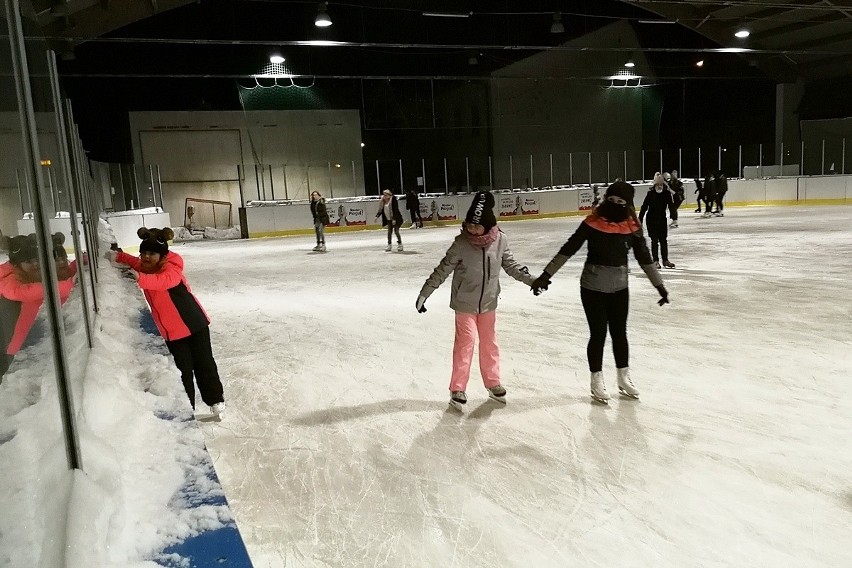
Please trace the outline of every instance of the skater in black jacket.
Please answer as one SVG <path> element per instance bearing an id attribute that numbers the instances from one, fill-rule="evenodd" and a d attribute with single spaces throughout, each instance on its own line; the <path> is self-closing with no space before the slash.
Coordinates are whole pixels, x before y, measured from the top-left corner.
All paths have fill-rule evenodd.
<path id="1" fill-rule="evenodd" d="M 408 211 L 411 218 L 411 225 L 409 228 L 423 228 L 423 221 L 420 212 L 420 203 L 417 194 L 413 189 L 408 189 L 405 194 L 406 204 L 406 208 Z"/>
<path id="2" fill-rule="evenodd" d="M 310 211 L 311 210 L 316 236 L 317 244 L 312 250 L 316 252 L 326 252 L 326 247 L 324 233 L 324 228 L 330 221 L 324 197 L 317 190 L 311 193 Z"/>
<path id="3" fill-rule="evenodd" d="M 705 177 L 704 184 L 704 201 L 706 206 L 703 217 L 710 217 L 712 214 L 712 210 L 716 194 L 716 182 L 714 173 L 710 173 Z"/>
<path id="4" fill-rule="evenodd" d="M 669 261 L 668 255 L 667 232 L 667 214 L 674 205 L 672 194 L 668 191 L 661 175 L 657 174 L 654 179 L 655 184 L 649 190 L 643 202 L 639 216 L 639 222 L 642 223 L 647 213 L 648 217 L 646 225 L 648 234 L 651 239 L 651 252 L 656 266 L 660 268 L 660 254 L 662 255 L 663 265 L 667 268 L 675 268 L 674 264 Z"/>
<path id="5" fill-rule="evenodd" d="M 728 189 L 727 180 L 725 174 L 721 171 L 717 171 L 715 177 L 715 191 L 714 200 L 716 204 L 716 209 L 715 216 L 724 216 L 723 212 L 724 206 L 723 201 Z"/>
<path id="6" fill-rule="evenodd" d="M 668 293 L 649 253 L 645 239 L 633 208 L 634 187 L 624 182 L 617 182 L 608 187 L 602 202 L 580 225 L 532 285 L 532 292 L 537 295 L 548 288 L 552 276 L 586 243 L 588 251 L 586 262 L 580 279 L 581 297 L 590 332 L 587 350 L 588 363 L 591 374 L 591 394 L 595 400 L 606 403 L 609 399 L 602 373 L 603 354 L 608 330 L 611 338 L 617 371 L 617 382 L 620 392 L 636 399 L 640 394 L 629 376 L 629 348 L 626 329 L 629 303 L 627 257 L 628 249 L 632 248 L 635 257 L 648 278 L 660 294 L 659 306 L 669 303 Z"/>
<path id="7" fill-rule="evenodd" d="M 673 170 L 666 181 L 667 181 L 673 197 L 673 205 L 670 211 L 671 221 L 670 228 L 678 228 L 678 209 L 685 200 L 685 192 L 683 182 L 679 179 L 677 170 Z"/>

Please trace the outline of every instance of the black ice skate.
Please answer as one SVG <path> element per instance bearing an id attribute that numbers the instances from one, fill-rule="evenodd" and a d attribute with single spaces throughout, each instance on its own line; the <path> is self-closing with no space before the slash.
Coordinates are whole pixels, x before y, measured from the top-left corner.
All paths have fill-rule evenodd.
<path id="1" fill-rule="evenodd" d="M 464 391 L 453 391 L 451 394 L 451 398 L 449 403 L 450 407 L 454 408 L 458 410 L 462 410 L 463 406 L 467 401 L 466 395 Z"/>
<path id="2" fill-rule="evenodd" d="M 666 260 L 664 261 L 663 262 L 663 266 L 666 268 L 670 269 L 674 269 L 675 268 L 675 264 L 667 260 Z"/>

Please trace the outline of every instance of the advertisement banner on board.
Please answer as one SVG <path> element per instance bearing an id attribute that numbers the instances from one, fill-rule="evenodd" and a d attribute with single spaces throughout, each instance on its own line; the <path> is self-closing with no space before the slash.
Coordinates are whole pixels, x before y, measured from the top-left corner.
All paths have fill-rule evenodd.
<path id="1" fill-rule="evenodd" d="M 331 204 L 327 204 L 327 213 L 329 218 L 329 222 L 325 225 L 328 227 L 332 227 L 341 226 L 341 215 L 345 216 L 345 211 L 342 204 L 339 205 L 335 203 Z"/>
<path id="2" fill-rule="evenodd" d="M 519 214 L 520 204 L 520 197 L 513 195 L 501 195 L 499 203 L 499 216 L 501 217 L 514 216 Z"/>
<path id="3" fill-rule="evenodd" d="M 593 189 L 579 189 L 579 210 L 591 210 L 593 207 L 595 196 Z"/>
<path id="4" fill-rule="evenodd" d="M 532 195 L 526 195 L 522 196 L 518 196 L 521 203 L 521 215 L 535 215 L 539 214 L 539 200 L 538 196 Z"/>
<path id="5" fill-rule="evenodd" d="M 424 221 L 432 221 L 436 220 L 436 200 L 432 198 L 420 198 L 420 212 L 421 216 Z"/>
<path id="6" fill-rule="evenodd" d="M 436 206 L 437 220 L 442 221 L 449 221 L 457 219 L 457 207 L 455 199 L 439 199 Z"/>
<path id="7" fill-rule="evenodd" d="M 358 203 L 346 203 L 345 220 L 346 226 L 362 226 L 367 224 L 367 216 L 364 204 Z"/>

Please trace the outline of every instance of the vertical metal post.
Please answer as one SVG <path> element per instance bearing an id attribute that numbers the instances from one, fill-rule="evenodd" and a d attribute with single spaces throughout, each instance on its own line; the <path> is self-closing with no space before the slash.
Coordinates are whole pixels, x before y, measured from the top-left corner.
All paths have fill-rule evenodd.
<path id="1" fill-rule="evenodd" d="M 493 173 L 492 158 L 489 154 L 488 159 L 489 183 L 489 187 L 492 191 L 494 190 L 493 177 Z"/>
<path id="2" fill-rule="evenodd" d="M 16 167 L 15 172 L 17 189 L 18 189 L 21 211 L 22 217 L 26 212 L 24 206 L 23 191 L 21 186 L 19 173 Z"/>
<path id="3" fill-rule="evenodd" d="M 845 164 L 846 140 L 845 136 L 842 140 L 842 159 L 841 174 L 844 175 L 845 173 Z"/>
<path id="4" fill-rule="evenodd" d="M 721 171 L 722 167 L 722 148 L 723 147 L 719 146 L 717 152 L 717 171 Z"/>
<path id="5" fill-rule="evenodd" d="M 160 199 L 160 205 L 164 212 L 165 208 L 164 202 L 162 186 L 160 167 L 157 163 L 156 167 L 157 177 L 157 183 L 158 191 Z"/>
<path id="6" fill-rule="evenodd" d="M 269 171 L 270 177 L 270 181 L 271 197 L 274 202 L 275 200 L 274 188 L 273 173 L 273 167 L 271 164 L 267 166 Z M 215 206 L 214 209 L 215 211 Z"/>
<path id="7" fill-rule="evenodd" d="M 610 153 L 611 152 L 607 151 L 607 182 L 605 183 L 611 183 L 610 159 Z"/>
<path id="8" fill-rule="evenodd" d="M 443 160 L 444 169 L 445 191 L 445 195 L 449 195 L 448 182 L 448 171 L 447 164 L 447 160 L 446 156 Z"/>
<path id="9" fill-rule="evenodd" d="M 353 159 L 351 162 L 351 168 L 353 188 L 353 196 L 358 195 L 357 188 L 356 169 L 355 162 Z M 285 193 L 286 191 L 286 183 L 285 184 Z M 286 177 L 284 181 L 286 182 Z"/>
<path id="10" fill-rule="evenodd" d="M 510 166 L 510 191 L 514 191 L 513 174 L 513 158 L 510 154 L 509 158 Z"/>
<path id="11" fill-rule="evenodd" d="M 288 189 L 287 173 L 286 168 L 286 164 L 282 164 L 282 173 L 284 185 L 285 195 L 285 200 L 289 200 Z M 353 168 L 354 166 L 354 161 L 353 163 Z M 308 197 L 310 198 L 310 194 Z"/>
<path id="12" fill-rule="evenodd" d="M 588 160 L 589 180 L 589 184 L 591 187 L 592 181 L 592 154 L 590 151 L 588 154 Z"/>
<path id="13" fill-rule="evenodd" d="M 683 176 L 682 165 L 682 148 L 678 147 L 678 169 L 679 177 Z"/>
<path id="14" fill-rule="evenodd" d="M 77 442 L 75 419 L 70 397 L 69 374 L 65 352 L 62 315 L 60 311 L 60 300 L 56 283 L 56 271 L 52 251 L 50 229 L 44 216 L 44 205 L 42 201 L 43 184 L 37 158 L 40 154 L 32 94 L 29 80 L 30 76 L 26 54 L 18 0 L 10 0 L 5 3 L 12 67 L 23 139 L 24 161 L 31 170 L 34 186 L 32 193 L 33 214 L 38 242 L 38 256 L 44 277 L 45 309 L 48 318 L 63 430 L 68 468 L 81 469 L 81 456 Z"/>
<path id="15" fill-rule="evenodd" d="M 124 185 L 122 169 L 122 164 L 117 164 L 118 168 L 119 178 L 119 185 L 121 189 L 122 195 L 122 205 L 125 210 L 127 206 L 126 199 L 126 194 L 124 190 Z M 132 204 L 131 205 L 131 209 L 133 209 Z"/>
<path id="16" fill-rule="evenodd" d="M 245 207 L 244 193 L 241 169 L 241 165 L 237 165 L 238 182 L 238 186 L 240 198 L 240 207 Z"/>
<path id="17" fill-rule="evenodd" d="M 800 164 L 800 175 L 804 175 L 804 140 L 802 140 L 801 143 Z"/>
<path id="18" fill-rule="evenodd" d="M 329 194 L 330 198 L 333 198 L 333 187 L 331 169 L 330 161 L 327 161 L 327 172 L 329 188 Z"/>
<path id="19" fill-rule="evenodd" d="M 785 143 L 781 142 L 780 161 L 781 172 L 781 176 L 785 175 L 784 174 L 784 168 L 783 170 L 784 162 L 784 144 Z"/>
<path id="20" fill-rule="evenodd" d="M 533 156 L 531 153 L 530 158 L 530 188 L 534 188 L 535 187 L 534 178 L 534 171 Z"/>
<path id="21" fill-rule="evenodd" d="M 645 160 L 644 149 L 642 149 L 641 152 L 641 161 L 642 175 L 641 180 L 644 184 L 645 178 Z"/>
<path id="22" fill-rule="evenodd" d="M 261 201 L 261 194 L 260 183 L 258 173 L 258 168 L 257 164 L 254 164 L 254 168 L 256 185 L 257 197 L 258 201 Z M 309 179 L 308 178 L 308 188 L 310 184 Z"/>
<path id="23" fill-rule="evenodd" d="M 156 185 L 154 181 L 153 170 L 153 165 L 150 163 L 148 167 L 149 171 L 149 177 L 151 185 L 152 199 L 152 203 L 154 207 L 157 207 L 157 202 L 155 189 Z"/>
<path id="24" fill-rule="evenodd" d="M 424 196 L 427 192 L 426 187 L 426 176 L 425 159 L 421 158 L 422 177 L 423 185 L 423 190 Z"/>
<path id="25" fill-rule="evenodd" d="M 466 181 L 467 193 L 470 194 L 471 190 L 470 184 L 469 167 L 469 157 L 465 156 L 465 165 Z"/>
<path id="26" fill-rule="evenodd" d="M 762 143 L 760 143 L 759 146 L 759 166 L 761 173 L 761 178 L 762 176 Z"/>
<path id="27" fill-rule="evenodd" d="M 50 174 L 50 166 L 46 167 L 46 168 L 49 187 L 54 214 L 58 211 L 58 206 L 57 201 L 58 195 L 54 192 L 56 191 L 54 187 L 52 176 Z"/>
<path id="28" fill-rule="evenodd" d="M 702 160 L 701 153 L 701 149 L 699 146 L 698 151 L 698 177 L 700 180 L 701 176 L 701 172 Z"/>
<path id="29" fill-rule="evenodd" d="M 377 183 L 378 195 L 382 196 L 382 190 L 380 178 L 380 171 L 379 160 L 375 160 L 376 169 Z"/>
<path id="30" fill-rule="evenodd" d="M 659 159 L 660 168 L 659 170 L 661 174 L 662 174 L 664 170 L 663 163 L 663 152 L 662 148 L 660 148 L 659 153 L 660 161 Z"/>
<path id="31" fill-rule="evenodd" d="M 738 151 L 738 173 L 741 178 L 744 178 L 744 174 L 742 160 L 742 146 L 740 143 Z M 762 173 L 761 171 L 761 175 L 762 177 Z"/>
<path id="32" fill-rule="evenodd" d="M 136 199 L 137 207 L 142 208 L 140 193 L 139 194 L 138 180 L 135 163 L 131 164 L 133 175 L 133 188 Z"/>
<path id="33" fill-rule="evenodd" d="M 573 178 L 573 153 L 569 153 L 569 185 L 572 186 L 574 185 Z"/>
<path id="34" fill-rule="evenodd" d="M 310 165 L 307 165 L 306 170 L 306 180 L 308 197 L 310 200 L 310 196 L 312 193 L 310 185 Z"/>
<path id="35" fill-rule="evenodd" d="M 399 162 L 399 168 L 400 190 L 400 194 L 404 193 L 404 186 L 403 165 L 403 161 L 400 157 Z"/>
<path id="36" fill-rule="evenodd" d="M 550 180 L 550 187 L 552 190 L 554 185 L 553 170 L 553 157 L 552 153 L 550 155 L 549 153 L 549 158 Z"/>
<path id="37" fill-rule="evenodd" d="M 628 168 L 627 166 L 628 154 L 626 150 L 623 152 L 624 156 L 624 176 L 623 181 L 627 182 L 628 180 Z"/>
<path id="38" fill-rule="evenodd" d="M 822 142 L 821 164 L 821 175 L 825 175 L 825 140 L 823 137 Z"/>

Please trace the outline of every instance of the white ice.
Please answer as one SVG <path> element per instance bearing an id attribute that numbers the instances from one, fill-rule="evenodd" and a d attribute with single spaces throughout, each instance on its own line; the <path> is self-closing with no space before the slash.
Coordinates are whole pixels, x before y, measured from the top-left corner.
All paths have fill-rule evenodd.
<path id="1" fill-rule="evenodd" d="M 403 231 L 406 253 L 386 253 L 384 232 L 328 234 L 328 254 L 312 253 L 313 237 L 180 244 L 189 282 L 212 318 L 213 342 L 229 406 L 224 422 L 202 425 L 211 454 L 253 561 L 258 568 L 366 566 L 620 566 L 852 566 L 852 380 L 849 276 L 852 253 L 852 207 L 729 208 L 724 218 L 701 219 L 686 209 L 669 239 L 675 270 L 664 273 L 672 304 L 658 308 L 657 294 L 631 256 L 631 371 L 642 401 L 615 397 L 608 408 L 590 401 L 586 353 L 587 329 L 579 298 L 579 279 L 585 248 L 557 274 L 549 291 L 538 297 L 503 273 L 498 325 L 503 381 L 509 392 L 506 407 L 488 400 L 474 362 L 464 413 L 447 409 L 453 330 L 448 281 L 429 301 L 422 316 L 413 308 L 418 291 L 459 229 L 455 227 Z M 537 274 L 579 223 L 579 218 L 502 223 L 516 258 Z M 615 391 L 614 366 L 608 342 L 604 367 L 611 393 Z"/>

